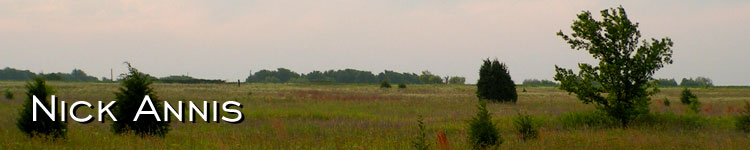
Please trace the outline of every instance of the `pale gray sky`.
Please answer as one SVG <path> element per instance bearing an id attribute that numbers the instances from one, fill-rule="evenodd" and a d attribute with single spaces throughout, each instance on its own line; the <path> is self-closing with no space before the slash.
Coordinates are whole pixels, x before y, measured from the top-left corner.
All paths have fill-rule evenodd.
<path id="1" fill-rule="evenodd" d="M 590 10 L 597 15 L 599 10 L 621 5 L 625 7 L 631 20 L 640 22 L 640 28 L 645 38 L 671 37 L 674 42 L 674 63 L 659 71 L 656 76 L 663 78 L 677 78 L 701 76 L 711 77 L 718 85 L 750 85 L 750 72 L 747 59 L 750 51 L 750 1 L 738 0 L 711 1 L 699 0 L 641 0 L 631 1 L 589 0 L 493 0 L 481 1 L 417 0 L 413 1 L 395 0 L 370 1 L 348 0 L 321 1 L 313 0 L 296 1 L 278 0 L 261 1 L 249 0 L 223 1 L 175 0 L 164 1 L 158 0 L 141 1 L 131 0 L 108 1 L 104 0 L 48 1 L 44 0 L 0 0 L 0 67 L 11 67 L 39 72 L 69 72 L 74 68 L 79 68 L 97 77 L 109 76 L 110 67 L 118 74 L 126 70 L 123 61 L 130 61 L 142 71 L 158 76 L 186 74 L 197 77 L 232 80 L 245 79 L 249 70 L 272 69 L 283 67 L 304 73 L 315 70 L 352 68 L 377 72 L 387 69 L 403 72 L 417 72 L 429 70 L 436 74 L 465 76 L 469 82 L 475 83 L 481 59 L 496 57 L 507 64 L 516 83 L 529 78 L 552 79 L 555 64 L 569 68 L 575 67 L 578 62 L 593 62 L 586 52 L 572 50 L 554 33 L 559 30 L 567 31 L 575 16 L 583 10 Z"/>

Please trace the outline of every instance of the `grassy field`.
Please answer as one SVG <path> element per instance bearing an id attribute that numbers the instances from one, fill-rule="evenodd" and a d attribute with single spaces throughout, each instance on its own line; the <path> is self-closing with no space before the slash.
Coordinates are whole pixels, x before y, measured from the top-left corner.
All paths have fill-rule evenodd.
<path id="1" fill-rule="evenodd" d="M 68 139 L 53 141 L 27 137 L 14 125 L 25 96 L 24 82 L 0 82 L 0 90 L 11 89 L 15 96 L 12 100 L 0 99 L 0 149 L 230 149 L 411 149 L 410 142 L 418 131 L 416 119 L 420 115 L 424 117 L 429 139 L 434 150 L 437 131 L 445 131 L 451 149 L 467 149 L 466 123 L 476 111 L 475 85 L 409 85 L 407 89 L 381 89 L 376 85 L 310 85 L 288 84 L 244 84 L 239 87 L 235 84 L 155 84 L 154 88 L 161 100 L 175 101 L 219 101 L 234 100 L 243 104 L 244 122 L 239 124 L 217 123 L 191 123 L 171 122 L 171 130 L 165 138 L 141 137 L 133 135 L 115 135 L 110 130 L 109 123 L 94 122 L 87 124 L 68 122 Z M 626 128 L 571 126 L 569 116 L 594 111 L 593 105 L 584 105 L 572 95 L 552 87 L 519 87 L 519 99 L 517 104 L 489 104 L 489 109 L 502 132 L 505 141 L 500 149 L 747 149 L 750 145 L 750 135 L 735 131 L 732 117 L 737 115 L 741 105 L 750 98 L 750 88 L 710 88 L 692 89 L 704 105 L 700 116 L 684 117 L 685 107 L 679 103 L 680 88 L 662 88 L 660 93 L 653 97 L 651 110 L 663 118 L 659 121 L 639 124 Z M 56 95 L 67 101 L 112 101 L 119 84 L 111 83 L 85 83 L 49 82 L 57 91 Z M 513 131 L 511 120 L 519 111 L 530 113 L 541 124 L 540 139 L 522 142 Z M 95 110 L 82 108 L 77 112 L 82 115 L 95 114 Z M 666 98 L 671 101 L 671 107 L 663 106 L 662 101 Z"/>

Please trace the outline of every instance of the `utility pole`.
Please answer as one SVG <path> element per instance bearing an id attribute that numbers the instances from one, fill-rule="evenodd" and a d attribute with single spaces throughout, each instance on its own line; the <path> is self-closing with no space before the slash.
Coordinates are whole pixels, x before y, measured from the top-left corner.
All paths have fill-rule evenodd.
<path id="1" fill-rule="evenodd" d="M 111 75 L 110 81 L 113 82 L 114 82 L 113 74 L 113 70 L 111 67 L 110 71 Z"/>

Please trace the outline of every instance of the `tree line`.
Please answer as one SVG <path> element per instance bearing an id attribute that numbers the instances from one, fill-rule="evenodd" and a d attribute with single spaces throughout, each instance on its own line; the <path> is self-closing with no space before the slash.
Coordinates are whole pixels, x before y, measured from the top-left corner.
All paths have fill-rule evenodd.
<path id="1" fill-rule="evenodd" d="M 275 70 L 261 70 L 251 74 L 247 77 L 245 81 L 251 83 L 379 83 L 382 81 L 388 81 L 389 83 L 402 84 L 439 84 L 443 83 L 456 84 L 464 84 L 466 80 L 464 77 L 454 76 L 447 76 L 443 78 L 428 71 L 424 71 L 420 74 L 403 72 L 405 73 L 401 73 L 389 70 L 385 70 L 377 75 L 369 71 L 365 71 L 353 69 L 318 71 L 313 71 L 306 74 L 301 74 L 285 68 L 279 68 Z"/>
<path id="2" fill-rule="evenodd" d="M 74 69 L 69 73 L 60 73 L 62 72 L 54 73 L 40 73 L 36 74 L 28 70 L 22 70 L 6 67 L 0 71 L 0 80 L 14 80 L 23 81 L 30 80 L 36 77 L 45 78 L 46 80 L 59 81 L 100 81 L 96 77 L 90 76 L 83 71 L 79 69 Z"/>

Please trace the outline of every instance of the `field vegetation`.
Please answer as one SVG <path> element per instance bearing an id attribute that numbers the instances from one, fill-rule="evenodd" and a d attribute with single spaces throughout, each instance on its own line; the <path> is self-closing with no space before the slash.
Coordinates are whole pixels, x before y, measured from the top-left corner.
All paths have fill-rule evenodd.
<path id="1" fill-rule="evenodd" d="M 242 112 L 247 118 L 240 124 L 195 122 L 170 122 L 170 131 L 164 138 L 139 136 L 132 133 L 116 134 L 110 130 L 111 121 L 87 123 L 68 122 L 67 139 L 49 140 L 37 137 L 31 138 L 14 126 L 24 102 L 21 98 L 0 101 L 0 149 L 86 149 L 94 147 L 104 149 L 239 149 L 412 149 L 415 136 L 420 133 L 417 119 L 422 115 L 425 128 L 426 138 L 433 150 L 445 146 L 454 149 L 470 149 L 467 132 L 468 122 L 477 112 L 476 86 L 470 85 L 410 85 L 405 89 L 381 89 L 378 84 L 323 85 L 317 84 L 281 84 L 263 83 L 243 84 L 239 87 L 235 84 L 193 84 L 155 83 L 151 86 L 161 99 L 174 103 L 180 100 L 194 101 L 215 100 L 220 101 L 235 100 L 243 104 Z M 743 113 L 745 104 L 750 98 L 750 87 L 718 87 L 691 89 L 692 93 L 699 97 L 703 105 L 700 112 L 691 114 L 685 105 L 664 106 L 662 99 L 678 100 L 683 88 L 660 88 L 661 92 L 652 96 L 649 107 L 652 112 L 638 118 L 627 128 L 606 125 L 616 123 L 595 111 L 594 106 L 581 103 L 576 97 L 554 87 L 524 87 L 528 92 L 518 92 L 517 104 L 488 103 L 487 108 L 503 139 L 499 149 L 744 149 L 750 146 L 750 134 L 738 130 L 735 119 Z M 117 83 L 65 82 L 52 81 L 47 84 L 54 87 L 61 100 L 95 102 L 101 100 L 106 102 L 115 100 L 115 93 L 121 85 Z M 525 112 L 532 117 L 538 128 L 538 138 L 523 141 L 512 122 L 519 112 Z M 26 82 L 14 81 L 0 81 L 0 89 L 9 89 L 16 95 L 24 95 Z M 94 114 L 96 110 L 81 108 L 77 113 L 81 115 Z"/>

